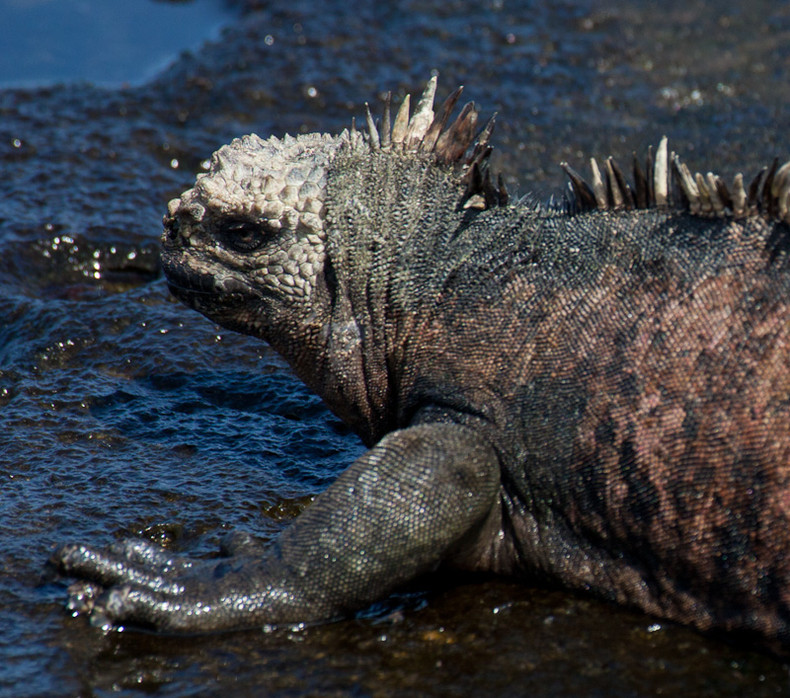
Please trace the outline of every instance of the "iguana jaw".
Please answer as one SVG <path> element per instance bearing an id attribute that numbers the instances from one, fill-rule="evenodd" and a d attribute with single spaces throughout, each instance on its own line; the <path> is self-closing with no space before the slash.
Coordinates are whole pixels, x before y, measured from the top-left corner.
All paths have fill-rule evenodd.
<path id="1" fill-rule="evenodd" d="M 218 273 L 209 265 L 196 264 L 194 255 L 190 255 L 187 251 L 169 249 L 169 244 L 163 244 L 162 264 L 169 290 L 175 298 L 226 328 L 245 333 L 258 335 L 264 324 L 265 308 L 270 299 L 266 299 L 261 291 L 252 287 L 247 283 L 231 275 Z"/>

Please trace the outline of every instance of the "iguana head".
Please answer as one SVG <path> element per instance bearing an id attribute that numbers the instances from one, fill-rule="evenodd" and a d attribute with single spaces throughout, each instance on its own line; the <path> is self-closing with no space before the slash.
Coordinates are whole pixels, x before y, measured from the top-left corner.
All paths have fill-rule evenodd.
<path id="1" fill-rule="evenodd" d="M 433 77 L 410 117 L 408 95 L 391 126 L 387 107 L 380 129 L 367 111 L 368 132 L 344 131 L 339 135 L 313 134 L 263 140 L 254 134 L 237 139 L 213 153 L 208 172 L 198 175 L 194 186 L 169 203 L 163 238 L 163 265 L 171 290 L 177 297 L 221 325 L 272 341 L 272 335 L 306 318 L 320 318 L 326 299 L 321 297 L 327 254 L 332 235 L 331 212 L 327 211 L 327 186 L 337 154 L 351 150 L 362 156 L 383 151 L 395 157 L 425 157 L 437 165 L 452 168 L 467 191 L 458 205 L 485 207 L 504 198 L 504 189 L 491 183 L 486 165 L 491 148 L 487 143 L 493 121 L 483 130 L 472 153 L 466 154 L 476 134 L 477 113 L 470 103 L 447 129 L 448 118 L 461 91 L 453 92 L 435 117 L 433 105 L 437 82 Z"/>
<path id="2" fill-rule="evenodd" d="M 294 138 L 261 140 L 257 135 L 244 136 L 221 148 L 212 155 L 208 172 L 198 175 L 195 186 L 169 202 L 163 238 L 163 264 L 173 294 L 220 324 L 258 335 L 272 303 L 297 305 L 308 302 L 313 293 L 324 261 L 326 236 L 324 203 L 328 169 L 338 149 L 353 140 L 346 134 L 339 137 L 311 134 Z"/>

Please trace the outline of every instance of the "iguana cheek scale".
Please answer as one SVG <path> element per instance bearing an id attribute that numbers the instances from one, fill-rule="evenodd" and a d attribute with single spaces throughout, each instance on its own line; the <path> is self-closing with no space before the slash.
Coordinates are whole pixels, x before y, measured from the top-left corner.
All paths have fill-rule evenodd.
<path id="1" fill-rule="evenodd" d="M 614 160 L 592 162 L 590 183 L 565 163 L 570 185 L 561 205 L 512 201 L 488 168 L 493 120 L 478 130 L 476 109 L 470 103 L 451 121 L 459 89 L 434 113 L 435 78 L 431 80 L 411 116 L 408 97 L 391 122 L 388 104 L 380 126 L 366 109 L 366 132 L 262 139 L 247 135 L 216 151 L 208 172 L 169 206 L 162 241 L 162 262 L 173 294 L 222 326 L 263 338 L 282 354 L 296 372 L 370 447 L 268 547 L 237 533 L 217 560 L 190 560 L 137 540 L 103 548 L 68 544 L 53 554 L 52 565 L 77 580 L 69 605 L 103 627 L 142 626 L 170 632 L 197 632 L 330 620 L 349 615 L 423 574 L 441 567 L 495 572 L 581 591 L 703 630 L 732 632 L 785 652 L 790 642 L 790 265 L 790 165 L 766 167 L 748 187 L 739 174 L 730 185 L 715 174 L 693 174 L 662 141 L 627 178 Z"/>

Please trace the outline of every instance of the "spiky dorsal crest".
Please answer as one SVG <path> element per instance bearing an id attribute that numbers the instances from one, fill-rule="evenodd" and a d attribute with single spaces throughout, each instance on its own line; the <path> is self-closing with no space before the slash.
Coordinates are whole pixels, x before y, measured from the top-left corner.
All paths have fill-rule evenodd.
<path id="1" fill-rule="evenodd" d="M 729 187 L 721 175 L 692 173 L 676 153 L 669 151 L 665 136 L 655 151 L 649 147 L 644 168 L 634 153 L 633 160 L 633 181 L 629 182 L 618 163 L 610 156 L 601 167 L 593 157 L 590 161 L 591 179 L 589 183 L 565 161 L 561 165 L 570 180 L 566 206 L 570 213 L 594 210 L 627 210 L 653 208 L 684 210 L 696 216 L 741 218 L 758 214 L 790 224 L 790 160 L 780 167 L 778 160 L 761 170 L 746 188 L 742 174 L 737 174 Z M 449 127 L 450 117 L 463 90 L 460 86 L 448 96 L 437 112 L 433 110 L 438 81 L 434 75 L 428 82 L 411 116 L 411 96 L 406 95 L 392 122 L 391 115 L 391 93 L 387 94 L 381 123 L 377 124 L 366 102 L 367 141 L 373 150 L 382 151 L 433 153 L 438 163 L 457 165 L 462 169 L 461 181 L 466 187 L 462 202 L 464 206 L 484 209 L 506 205 L 509 197 L 500 175 L 494 183 L 489 166 L 489 159 L 493 149 L 490 143 L 496 116 L 492 116 L 481 131 L 477 127 L 479 114 L 473 102 L 467 103 Z"/>
<path id="2" fill-rule="evenodd" d="M 433 153 L 437 162 L 448 165 L 458 165 L 462 170 L 461 182 L 466 186 L 462 201 L 464 207 L 487 208 L 506 205 L 509 197 L 500 175 L 494 183 L 489 168 L 489 159 L 493 149 L 490 143 L 496 115 L 492 116 L 482 130 L 477 130 L 478 112 L 473 102 L 467 103 L 452 123 L 447 127 L 452 112 L 464 88 L 459 87 L 448 96 L 436 114 L 433 109 L 438 79 L 434 76 L 428 82 L 412 114 L 410 115 L 411 97 L 407 94 L 396 113 L 394 122 L 391 121 L 391 93 L 387 93 L 381 125 L 377 125 L 366 102 L 366 121 L 369 143 L 373 150 L 409 152 Z"/>
<path id="3" fill-rule="evenodd" d="M 709 172 L 704 175 L 698 172 L 693 174 L 676 153 L 668 151 L 667 140 L 664 136 L 655 152 L 649 148 L 644 170 L 635 154 L 633 160 L 633 183 L 629 183 L 616 161 L 609 156 L 604 163 L 603 172 L 594 158 L 590 160 L 591 184 L 587 181 L 567 163 L 560 163 L 569 178 L 568 208 L 570 212 L 597 210 L 626 210 L 650 208 L 673 208 L 687 211 L 697 216 L 743 218 L 751 215 L 762 214 L 772 219 L 790 223 L 790 161 L 779 167 L 778 159 L 760 171 L 747 188 L 744 184 L 743 175 L 738 173 L 729 187 L 721 176 Z"/>

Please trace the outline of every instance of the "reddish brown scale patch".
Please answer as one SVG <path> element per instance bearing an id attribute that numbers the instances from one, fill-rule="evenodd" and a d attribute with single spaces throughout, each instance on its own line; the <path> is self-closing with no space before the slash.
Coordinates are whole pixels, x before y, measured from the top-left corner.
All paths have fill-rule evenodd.
<path id="1" fill-rule="evenodd" d="M 790 587 L 790 475 L 790 316 L 787 305 L 774 299 L 775 285 L 768 277 L 739 269 L 704 277 L 685 289 L 675 279 L 663 284 L 651 278 L 635 288 L 633 276 L 611 268 L 593 288 L 557 294 L 551 302 L 549 335 L 535 340 L 539 349 L 527 373 L 538 367 L 581 384 L 588 400 L 576 431 L 571 468 L 588 475 L 585 486 L 597 489 L 595 493 L 569 489 L 563 498 L 568 520 L 582 540 L 596 541 L 614 557 L 624 558 L 641 571 L 656 598 L 644 598 L 644 589 L 623 589 L 619 595 L 698 627 L 754 627 L 769 635 L 788 631 Z M 566 347 L 561 361 L 555 361 L 557 345 Z"/>

